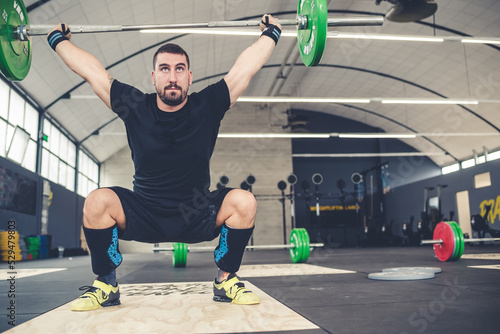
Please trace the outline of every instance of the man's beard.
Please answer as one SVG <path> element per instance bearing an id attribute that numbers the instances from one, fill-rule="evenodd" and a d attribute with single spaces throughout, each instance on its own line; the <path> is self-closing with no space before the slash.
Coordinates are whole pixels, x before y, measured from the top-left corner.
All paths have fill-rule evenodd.
<path id="1" fill-rule="evenodd" d="M 176 85 L 170 85 L 168 86 L 163 88 L 163 90 L 162 90 L 157 87 L 157 92 L 160 99 L 166 104 L 170 106 L 175 106 L 179 105 L 184 102 L 184 101 L 187 97 L 187 91 L 182 91 L 184 90 L 180 87 Z M 166 91 L 170 88 L 174 88 L 178 89 L 180 94 L 178 95 L 177 96 L 177 91 Z"/>

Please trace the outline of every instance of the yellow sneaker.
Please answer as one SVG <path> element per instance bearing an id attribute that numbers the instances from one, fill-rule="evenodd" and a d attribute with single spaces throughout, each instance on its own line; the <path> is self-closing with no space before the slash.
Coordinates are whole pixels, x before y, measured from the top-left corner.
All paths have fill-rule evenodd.
<path id="1" fill-rule="evenodd" d="M 219 283 L 216 279 L 214 282 L 214 295 L 213 300 L 220 302 L 229 302 L 237 304 L 245 305 L 260 304 L 260 298 L 255 294 L 244 286 L 244 283 L 240 282 L 238 277 L 234 274 L 231 274 L 227 279 Z"/>
<path id="2" fill-rule="evenodd" d="M 80 290 L 87 290 L 84 294 L 79 297 L 76 301 L 71 304 L 71 311 L 86 311 L 98 309 L 102 307 L 112 306 L 116 305 L 120 305 L 119 296 L 120 298 L 119 286 L 117 282 L 116 287 L 97 280 L 95 280 L 92 286 L 85 286 L 80 288 Z"/>

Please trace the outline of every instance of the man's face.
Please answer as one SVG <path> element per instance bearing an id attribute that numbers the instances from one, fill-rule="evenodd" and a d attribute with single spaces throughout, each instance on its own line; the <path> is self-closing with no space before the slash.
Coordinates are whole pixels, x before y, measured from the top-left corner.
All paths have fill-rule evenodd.
<path id="1" fill-rule="evenodd" d="M 152 73 L 152 80 L 161 101 L 170 106 L 178 106 L 186 100 L 189 87 L 192 82 L 192 73 L 187 67 L 187 61 L 184 55 L 180 54 L 164 53 L 160 53 L 157 57 L 155 69 Z"/>

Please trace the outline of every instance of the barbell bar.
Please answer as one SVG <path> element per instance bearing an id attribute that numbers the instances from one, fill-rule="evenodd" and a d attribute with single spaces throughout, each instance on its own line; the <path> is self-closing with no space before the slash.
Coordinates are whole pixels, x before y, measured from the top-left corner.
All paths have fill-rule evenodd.
<path id="1" fill-rule="evenodd" d="M 290 237 L 290 243 L 285 245 L 254 245 L 246 246 L 245 249 L 250 250 L 254 250 L 265 249 L 269 250 L 274 249 L 289 249 L 291 259 L 293 263 L 304 263 L 308 260 L 311 248 L 325 247 L 323 243 L 315 243 L 311 244 L 307 230 L 302 228 L 297 228 L 292 230 Z M 172 261 L 174 267 L 185 267 L 187 259 L 187 252 L 195 252 L 214 251 L 214 246 L 198 247 L 190 247 L 183 243 L 173 243 L 172 247 L 153 247 L 153 252 L 168 251 L 172 251 Z"/>
<path id="2" fill-rule="evenodd" d="M 483 242 L 487 242 L 500 241 L 500 238 L 477 238 L 465 239 L 464 237 L 464 243 Z M 439 240 L 423 240 L 421 243 L 422 245 L 427 244 L 440 244 L 444 242 L 442 239 L 437 239 Z"/>
<path id="3" fill-rule="evenodd" d="M 47 35 L 55 25 L 30 25 L 28 14 L 22 0 L 0 0 L 0 70 L 8 80 L 22 80 L 28 75 L 31 64 L 32 54 L 31 37 Z M 328 26 L 374 26 L 382 25 L 384 21 L 384 16 L 347 17 L 335 18 L 328 18 L 327 0 L 298 0 L 297 15 L 295 19 L 285 19 L 278 21 L 283 25 L 296 25 L 298 44 L 301 57 L 306 66 L 316 66 L 320 61 L 325 51 Z M 132 25 L 75 25 L 69 24 L 72 33 L 89 33 L 120 32 L 159 29 L 215 28 L 232 27 L 259 26 L 261 21 L 254 20 L 252 21 L 214 21 L 203 23 L 168 24 Z"/>
<path id="4" fill-rule="evenodd" d="M 204 23 L 168 24 L 140 25 L 73 25 L 69 26 L 72 34 L 119 32 L 148 30 L 175 29 L 217 28 L 240 27 L 246 27 L 259 26 L 261 21 L 254 20 L 250 21 L 212 21 Z M 384 21 L 384 17 L 352 17 L 348 18 L 327 18 L 327 26 L 377 26 L 382 25 Z M 22 40 L 26 40 L 30 37 L 35 36 L 44 36 L 51 32 L 55 25 L 33 25 L 29 26 L 21 25 L 16 28 L 15 33 L 16 39 Z M 294 19 L 283 19 L 278 22 L 283 26 L 297 26 L 297 30 L 306 30 L 308 26 L 308 21 L 307 16 L 303 15 Z"/>
<path id="5" fill-rule="evenodd" d="M 290 248 L 294 249 L 296 246 L 292 243 L 293 244 L 275 245 L 250 245 L 245 247 L 245 249 L 250 250 L 257 250 L 262 249 L 266 250 L 281 249 L 290 249 Z M 191 247 L 188 246 L 188 252 L 195 252 L 214 251 L 214 246 Z M 152 251 L 174 251 L 174 247 L 172 246 L 170 247 L 154 247 Z M 314 243 L 309 245 L 311 247 L 324 247 L 324 243 Z"/>
<path id="6" fill-rule="evenodd" d="M 500 238 L 477 238 L 465 239 L 462 231 L 459 225 L 455 222 L 441 222 L 435 226 L 433 240 L 422 240 L 420 245 L 432 244 L 437 258 L 441 261 L 455 261 L 460 259 L 463 253 L 465 243 L 482 242 L 489 242 L 500 241 Z"/>

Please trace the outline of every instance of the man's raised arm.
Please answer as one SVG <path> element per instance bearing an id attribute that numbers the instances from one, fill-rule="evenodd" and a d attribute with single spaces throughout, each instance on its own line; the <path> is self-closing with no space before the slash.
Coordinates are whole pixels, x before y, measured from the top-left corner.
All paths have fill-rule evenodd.
<path id="1" fill-rule="evenodd" d="M 59 24 L 48 34 L 47 38 L 50 45 L 57 53 L 69 68 L 79 75 L 90 84 L 97 96 L 111 109 L 110 96 L 110 90 L 113 77 L 108 73 L 104 67 L 96 57 L 84 50 L 76 46 L 70 42 L 71 34 L 65 24 Z"/>
<path id="2" fill-rule="evenodd" d="M 262 22 L 266 22 L 266 24 L 261 24 L 262 35 L 253 45 L 248 48 L 240 55 L 231 69 L 224 79 L 229 89 L 231 102 L 231 106 L 233 105 L 247 87 L 252 77 L 257 73 L 270 57 L 279 38 L 281 33 L 281 25 L 270 15 L 265 14 L 262 19 Z"/>

